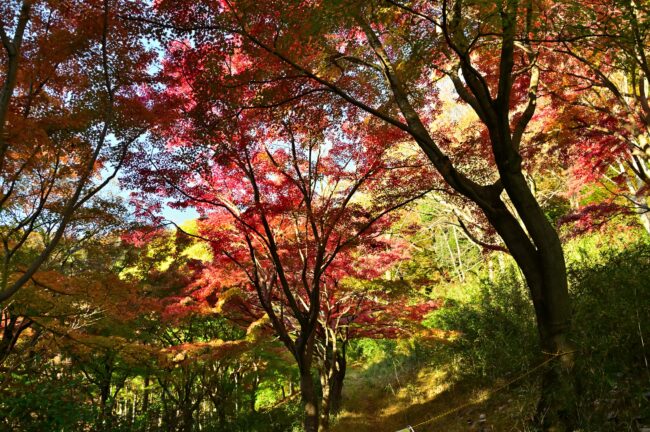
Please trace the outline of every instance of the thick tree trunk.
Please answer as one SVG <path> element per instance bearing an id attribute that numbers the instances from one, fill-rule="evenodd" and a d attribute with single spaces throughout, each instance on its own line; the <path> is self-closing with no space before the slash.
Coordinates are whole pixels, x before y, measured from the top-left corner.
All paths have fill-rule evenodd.
<path id="1" fill-rule="evenodd" d="M 324 349 L 323 354 L 326 357 L 321 360 L 319 371 L 321 390 L 320 421 L 319 432 L 328 432 L 330 424 L 330 417 L 332 413 L 336 413 L 340 408 L 342 394 L 343 382 L 346 370 L 345 347 L 345 341 L 339 345 L 341 349 L 336 349 L 337 344 L 332 343 Z"/>
<path id="2" fill-rule="evenodd" d="M 334 370 L 330 382 L 330 403 L 331 413 L 335 414 L 339 412 L 341 408 L 342 394 L 347 365 L 346 362 L 346 358 L 345 347 L 343 347 L 337 358 L 336 368 Z"/>
<path id="3" fill-rule="evenodd" d="M 573 411 L 575 395 L 572 373 L 574 358 L 572 354 L 574 349 L 568 338 L 571 318 L 570 298 L 568 292 L 567 274 L 562 246 L 558 234 L 548 220 L 528 187 L 520 170 L 512 170 L 510 164 L 505 163 L 500 168 L 501 177 L 507 192 L 526 228 L 525 232 L 519 223 L 507 209 L 500 199 L 494 202 L 492 208 L 484 209 L 488 218 L 504 241 L 523 273 L 529 289 L 534 307 L 541 347 L 546 356 L 560 356 L 547 367 L 543 382 L 542 394 L 538 408 L 538 417 L 546 430 L 560 431 L 571 429 L 576 419 Z"/>
<path id="4" fill-rule="evenodd" d="M 317 397 L 314 384 L 315 384 L 310 369 L 305 369 L 301 368 L 300 373 L 300 383 L 301 397 L 304 414 L 304 426 L 305 432 L 318 432 L 319 418 L 319 413 Z"/>
<path id="5" fill-rule="evenodd" d="M 168 432 L 173 432 L 177 430 L 178 416 L 177 418 L 175 405 L 172 400 L 170 405 L 168 398 L 165 396 L 165 392 L 162 393 L 163 415 L 163 425 Z"/>
<path id="6" fill-rule="evenodd" d="M 575 347 L 569 342 L 569 302 L 568 293 L 560 291 L 562 286 L 566 287 L 566 273 L 554 273 L 542 267 L 539 275 L 526 276 L 531 292 L 535 291 L 540 293 L 534 297 L 534 304 L 541 347 L 545 357 L 554 356 L 560 356 L 551 362 L 544 372 L 542 383 L 542 391 L 537 410 L 536 417 L 545 430 L 554 431 L 572 430 L 577 420 L 574 409 L 575 405 L 575 395 L 573 370 Z M 541 284 L 535 288 L 534 284 L 541 279 Z"/>

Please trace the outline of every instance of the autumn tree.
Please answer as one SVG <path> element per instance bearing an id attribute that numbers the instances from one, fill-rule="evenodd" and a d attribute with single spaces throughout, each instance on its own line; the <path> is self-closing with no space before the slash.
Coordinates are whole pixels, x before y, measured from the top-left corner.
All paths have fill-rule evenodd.
<path id="1" fill-rule="evenodd" d="M 37 272 L 3 309 L 3 315 L 9 319 L 0 324 L 5 335 L 13 333 L 12 344 L 4 351 L 1 366 L 7 374 L 1 385 L 10 390 L 14 399 L 29 398 L 29 394 L 21 394 L 19 383 L 23 376 L 31 377 L 43 387 L 47 387 L 47 382 L 39 371 L 55 371 L 57 375 L 70 376 L 86 385 L 90 394 L 96 397 L 96 410 L 90 407 L 82 413 L 96 413 L 96 422 L 98 429 L 109 429 L 113 424 L 113 410 L 117 396 L 122 389 L 125 381 L 133 372 L 133 367 L 124 367 L 125 353 L 133 349 L 134 323 L 144 309 L 151 308 L 151 303 L 141 301 L 136 286 L 119 280 L 111 271 L 113 263 L 109 260 L 110 254 L 103 254 L 104 263 L 102 267 L 92 265 L 82 270 L 76 266 L 75 271 L 68 275 L 65 268 Z M 51 413 L 49 409 L 31 420 L 37 424 L 39 420 L 44 422 Z M 2 401 L 4 409 L 12 406 L 8 397 Z M 16 427 L 25 426 L 24 419 L 14 419 L 19 421 Z M 11 324 L 12 320 L 21 324 L 21 328 Z M 111 249 L 104 244 L 104 250 Z"/>
<path id="2" fill-rule="evenodd" d="M 174 199 L 177 206 L 192 206 L 201 213 L 199 237 L 210 243 L 216 268 L 227 268 L 233 275 L 208 280 L 206 297 L 215 287 L 241 285 L 251 289 L 261 310 L 267 315 L 276 334 L 293 356 L 299 368 L 306 430 L 316 431 L 319 423 L 316 389 L 312 374 L 315 334 L 322 308 L 323 280 L 329 269 L 345 250 L 352 248 L 360 252 L 365 248 L 385 249 L 386 243 L 378 235 L 389 222 L 388 213 L 425 194 L 429 187 L 414 175 L 422 164 L 412 152 L 409 159 L 388 157 L 389 146 L 375 144 L 381 141 L 398 142 L 402 136 L 399 132 L 369 125 L 363 137 L 352 133 L 344 124 L 336 122 L 337 112 L 327 114 L 318 109 L 297 112 L 268 110 L 240 114 L 229 121 L 211 118 L 210 112 L 219 110 L 211 94 L 193 90 L 204 84 L 202 75 L 194 76 L 185 73 L 187 65 L 169 62 L 166 72 L 173 80 L 165 96 L 176 103 L 179 121 L 160 131 L 161 143 L 148 153 L 133 157 L 143 198 L 154 191 Z"/>
<path id="3" fill-rule="evenodd" d="M 376 243 L 342 250 L 321 277 L 320 310 L 314 332 L 313 353 L 313 363 L 320 379 L 319 430 L 329 430 L 330 415 L 339 411 L 347 366 L 347 348 L 353 340 L 361 338 L 375 338 L 392 339 L 400 337 L 411 337 L 420 330 L 420 322 L 427 313 L 439 307 L 439 302 L 412 297 L 402 282 L 385 280 L 384 276 L 394 265 L 407 257 L 405 244 L 399 241 L 383 239 L 386 244 Z M 186 290 L 188 296 L 180 299 L 180 309 L 193 307 L 198 310 L 218 311 L 230 320 L 249 327 L 264 321 L 265 311 L 254 288 L 248 284 L 242 270 L 227 260 L 215 260 Z M 299 332 L 299 323 L 287 315 L 285 319 L 288 333 L 292 337 Z M 278 299 L 280 309 L 290 310 L 290 306 Z M 265 325 L 273 333 L 273 326 L 267 321 Z M 285 268 L 292 268 L 286 263 Z"/>
<path id="4" fill-rule="evenodd" d="M 143 36 L 139 28 L 118 19 L 118 15 L 138 10 L 134 3 L 109 0 L 62 2 L 26 0 L 4 2 L 0 7 L 0 61 L 3 65 L 0 75 L 0 236 L 2 242 L 2 262 L 0 266 L 0 301 L 6 301 L 25 285 L 50 258 L 63 238 L 74 234 L 68 228 L 90 208 L 100 208 L 102 203 L 97 194 L 108 185 L 122 165 L 128 149 L 146 130 L 152 118 L 140 86 L 150 80 L 147 70 L 153 55 L 143 47 Z"/>
<path id="5" fill-rule="evenodd" d="M 201 270 L 196 258 L 210 254 L 205 246 L 194 244 L 189 237 L 164 230 L 115 230 L 120 224 L 105 232 L 108 222 L 88 230 L 101 233 L 84 241 L 62 242 L 52 256 L 51 270 L 41 269 L 3 308 L 0 329 L 2 335 L 0 423 L 5 428 L 21 430 L 47 430 L 61 428 L 108 430 L 119 428 L 153 430 L 158 419 L 164 420 L 165 430 L 192 429 L 198 424 L 225 427 L 233 422 L 246 423 L 260 385 L 287 360 L 285 355 L 274 360 L 280 348 L 268 337 L 269 331 L 258 332 L 253 322 L 230 321 L 220 316 L 208 302 L 189 301 L 194 274 Z"/>
<path id="6" fill-rule="evenodd" d="M 21 335 L 26 331 L 30 332 L 31 341 L 27 346 L 34 346 L 42 336 L 47 336 L 49 323 L 53 323 L 60 331 L 73 323 L 79 327 L 93 320 L 107 293 L 107 286 L 101 282 L 110 279 L 113 271 L 117 271 L 122 252 L 119 238 L 114 231 L 124 227 L 122 216 L 125 209 L 118 200 L 102 199 L 101 205 L 84 208 L 77 212 L 78 217 L 67 226 L 67 234 L 60 240 L 57 248 L 49 257 L 47 265 L 41 267 L 12 299 L 4 303 L 1 309 L 3 322 L 0 326 L 2 330 L 2 337 L 0 341 L 0 365 L 9 357 L 19 341 L 25 342 Z M 126 291 L 115 289 L 114 304 L 120 303 L 121 295 Z M 17 258 L 24 260 L 28 251 L 24 250 Z M 41 233 L 47 233 L 50 225 L 41 227 Z"/>

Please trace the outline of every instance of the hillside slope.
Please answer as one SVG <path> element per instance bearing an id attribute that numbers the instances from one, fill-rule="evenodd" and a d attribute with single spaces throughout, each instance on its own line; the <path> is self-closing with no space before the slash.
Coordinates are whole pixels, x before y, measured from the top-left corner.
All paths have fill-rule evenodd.
<path id="1" fill-rule="evenodd" d="M 376 364 L 364 369 L 357 365 L 350 370 L 344 395 L 343 408 L 334 425 L 333 432 L 394 432 L 412 426 L 416 432 L 439 431 L 526 431 L 524 423 L 534 409 L 535 391 L 528 378 L 508 388 L 499 390 L 500 383 L 491 388 L 467 382 L 451 384 L 443 371 L 427 368 L 391 368 Z"/>

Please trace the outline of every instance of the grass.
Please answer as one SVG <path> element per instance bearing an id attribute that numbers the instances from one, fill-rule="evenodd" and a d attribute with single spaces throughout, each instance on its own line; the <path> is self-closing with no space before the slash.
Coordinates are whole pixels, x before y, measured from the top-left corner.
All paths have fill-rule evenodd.
<path id="1" fill-rule="evenodd" d="M 462 431 L 473 430 L 498 431 L 525 430 L 525 424 L 534 408 L 537 397 L 536 386 L 527 381 L 494 393 L 504 382 L 496 382 L 491 386 L 481 385 L 470 380 L 455 382 L 443 371 L 430 367 L 419 369 L 415 367 L 395 368 L 392 372 L 387 365 L 377 364 L 366 366 L 355 364 L 350 371 L 344 393 L 343 408 L 333 428 L 333 432 L 364 432 L 397 431 L 412 425 L 416 432 L 437 431 Z"/>

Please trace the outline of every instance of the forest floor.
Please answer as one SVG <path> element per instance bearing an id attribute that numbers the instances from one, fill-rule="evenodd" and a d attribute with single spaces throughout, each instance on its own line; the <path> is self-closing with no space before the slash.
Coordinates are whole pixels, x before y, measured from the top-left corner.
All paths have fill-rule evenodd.
<path id="1" fill-rule="evenodd" d="M 534 404 L 537 397 L 534 383 L 527 379 L 502 389 L 504 383 L 496 383 L 490 387 L 470 382 L 460 382 L 451 384 L 446 372 L 428 367 L 391 367 L 384 363 L 367 366 L 351 365 L 346 378 L 342 410 L 333 427 L 333 432 L 394 432 L 413 427 L 414 432 L 499 431 L 527 431 L 525 424 L 534 410 Z"/>

